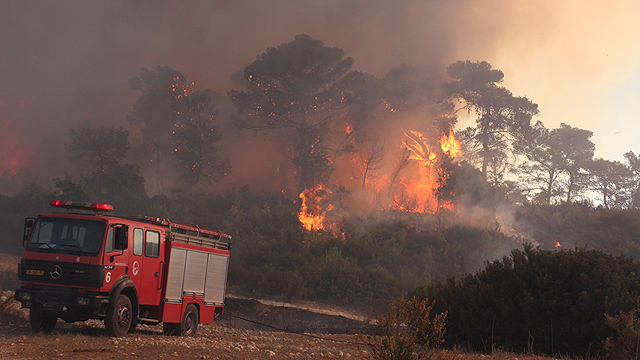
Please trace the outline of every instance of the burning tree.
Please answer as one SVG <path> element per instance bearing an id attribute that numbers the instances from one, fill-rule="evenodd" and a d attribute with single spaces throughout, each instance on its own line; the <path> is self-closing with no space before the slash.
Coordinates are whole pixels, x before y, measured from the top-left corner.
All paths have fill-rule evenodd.
<path id="1" fill-rule="evenodd" d="M 356 195 L 365 212 L 373 210 L 395 210 L 425 213 L 437 213 L 439 208 L 436 189 L 448 180 L 440 177 L 446 156 L 453 158 L 459 150 L 459 143 L 451 131 L 457 120 L 453 113 L 454 105 L 439 93 L 440 88 L 418 70 L 407 65 L 396 66 L 384 79 L 377 79 L 370 75 L 366 76 L 357 100 L 350 108 L 345 136 L 351 147 L 346 157 L 349 162 L 338 161 L 336 173 L 345 172 L 343 168 L 348 168 L 352 178 L 341 177 L 341 183 Z M 449 153 L 451 146 L 458 148 L 453 154 Z"/>
<path id="2" fill-rule="evenodd" d="M 296 169 L 299 191 L 327 181 L 333 171 L 331 155 L 327 146 L 329 124 L 336 120 L 337 112 L 348 105 L 355 95 L 354 88 L 362 79 L 361 73 L 351 70 L 354 60 L 349 57 L 344 58 L 344 51 L 338 48 L 325 46 L 322 42 L 303 34 L 295 36 L 294 42 L 280 45 L 276 48 L 269 48 L 252 63 L 245 68 L 243 73 L 244 91 L 230 91 L 228 95 L 242 116 L 236 119 L 236 125 L 245 128 L 263 130 L 279 130 L 283 132 L 283 137 L 292 143 L 295 150 L 290 156 Z"/>
<path id="3" fill-rule="evenodd" d="M 460 145 L 451 128 L 448 134 L 442 134 L 439 138 L 434 140 L 432 136 L 428 136 L 417 131 L 411 131 L 407 133 L 403 145 L 408 151 L 408 170 L 405 170 L 406 178 L 400 182 L 403 198 L 395 197 L 391 208 L 402 210 L 415 211 L 423 213 L 437 213 L 444 209 L 453 209 L 454 190 L 447 184 L 453 165 L 452 160 L 461 152 Z"/>
<path id="4" fill-rule="evenodd" d="M 434 214 L 451 207 L 455 197 L 447 185 L 453 159 L 461 149 L 452 129 L 457 117 L 452 115 L 453 105 L 438 93 L 439 88 L 413 68 L 405 65 L 395 68 L 384 80 L 351 70 L 353 59 L 345 58 L 343 50 L 328 47 L 306 35 L 298 35 L 293 42 L 270 48 L 244 69 L 242 80 L 244 89 L 227 93 L 241 115 L 234 122 L 242 128 L 266 131 L 279 131 L 284 141 L 288 143 L 286 156 L 294 167 L 302 205 L 299 218 L 308 230 L 329 229 L 344 214 L 342 204 L 352 212 L 364 214 L 376 210 L 395 210 Z"/>

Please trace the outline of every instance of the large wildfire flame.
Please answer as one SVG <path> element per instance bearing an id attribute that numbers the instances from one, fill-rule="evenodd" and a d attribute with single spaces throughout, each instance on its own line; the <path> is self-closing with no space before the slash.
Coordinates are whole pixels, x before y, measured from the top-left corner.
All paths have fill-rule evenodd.
<path id="1" fill-rule="evenodd" d="M 390 208 L 394 210 L 409 211 L 421 213 L 437 213 L 442 210 L 454 211 L 454 207 L 451 201 L 443 201 L 439 199 L 436 193 L 440 185 L 446 182 L 448 178 L 447 172 L 443 171 L 441 161 L 443 156 L 455 157 L 460 151 L 460 144 L 453 134 L 453 130 L 441 136 L 439 142 L 441 153 L 436 153 L 428 137 L 418 131 L 410 131 L 402 146 L 409 151 L 409 160 L 415 160 L 408 165 L 405 174 L 399 181 L 398 188 L 391 200 Z"/>
<path id="2" fill-rule="evenodd" d="M 376 176 L 370 175 L 366 181 L 361 181 L 361 188 L 365 190 L 362 201 L 371 210 L 389 210 L 436 214 L 444 210 L 454 212 L 455 208 L 452 200 L 445 200 L 438 196 L 438 189 L 448 180 L 449 174 L 443 168 L 443 162 L 446 157 L 453 159 L 461 154 L 461 146 L 451 128 L 448 134 L 443 134 L 438 138 L 429 137 L 418 131 L 405 132 L 405 139 L 399 147 L 404 151 L 404 160 L 393 170 L 389 170 Z M 301 209 L 298 216 L 303 226 L 308 230 L 330 230 L 334 223 L 326 217 L 331 217 L 331 211 L 335 208 L 331 203 L 332 193 L 327 185 L 319 184 L 311 188 L 307 189 L 300 194 L 302 201 Z M 351 162 L 357 167 L 359 159 L 355 159 Z"/>

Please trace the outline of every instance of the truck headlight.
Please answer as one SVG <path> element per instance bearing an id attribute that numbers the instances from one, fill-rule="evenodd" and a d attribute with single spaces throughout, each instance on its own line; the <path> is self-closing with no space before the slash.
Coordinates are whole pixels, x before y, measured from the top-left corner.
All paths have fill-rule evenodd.
<path id="1" fill-rule="evenodd" d="M 77 300 L 77 304 L 81 306 L 85 306 L 90 304 L 90 299 L 85 297 L 78 297 Z"/>
<path id="2" fill-rule="evenodd" d="M 30 293 L 26 292 L 20 292 L 18 296 L 18 300 L 21 301 L 26 301 L 30 300 Z"/>

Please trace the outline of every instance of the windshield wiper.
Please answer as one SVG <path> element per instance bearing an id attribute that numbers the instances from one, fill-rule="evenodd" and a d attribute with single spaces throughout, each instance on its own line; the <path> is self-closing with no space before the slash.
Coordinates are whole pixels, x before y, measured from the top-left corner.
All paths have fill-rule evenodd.
<path id="1" fill-rule="evenodd" d="M 48 243 L 30 243 L 27 245 L 27 249 L 28 249 L 40 252 L 53 252 L 54 249 L 55 251 L 55 247 Z M 43 245 L 47 245 L 44 248 Z"/>
<path id="2" fill-rule="evenodd" d="M 87 255 L 81 246 L 73 244 L 62 244 L 59 246 L 66 246 L 75 248 L 79 250 L 81 255 L 85 256 Z"/>

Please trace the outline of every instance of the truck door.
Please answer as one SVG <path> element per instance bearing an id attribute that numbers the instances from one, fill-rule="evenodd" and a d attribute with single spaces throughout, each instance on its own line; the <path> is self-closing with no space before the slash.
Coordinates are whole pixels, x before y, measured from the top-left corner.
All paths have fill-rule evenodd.
<path id="1" fill-rule="evenodd" d="M 161 291 L 162 286 L 161 282 L 165 265 L 163 260 L 164 258 L 164 246 L 161 246 L 161 241 L 162 235 L 160 231 L 152 229 L 144 229 L 144 254 L 139 258 L 140 262 L 138 270 L 141 281 L 139 287 L 139 296 L 141 305 L 160 305 Z M 135 264 L 133 270 L 135 273 Z"/>
<path id="2" fill-rule="evenodd" d="M 108 290 L 120 277 L 125 276 L 128 271 L 127 264 L 129 256 L 126 250 L 128 247 L 128 226 L 120 224 L 111 224 L 108 229 L 107 234 L 107 240 L 105 246 L 105 251 L 103 261 L 104 275 L 105 273 L 104 286 Z"/>

